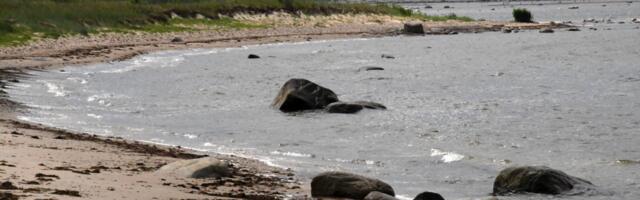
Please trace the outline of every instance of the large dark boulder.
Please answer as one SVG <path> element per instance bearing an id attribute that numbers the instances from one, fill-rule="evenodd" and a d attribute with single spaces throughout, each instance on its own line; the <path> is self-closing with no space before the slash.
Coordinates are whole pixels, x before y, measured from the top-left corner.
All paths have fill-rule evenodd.
<path id="1" fill-rule="evenodd" d="M 272 106 L 284 112 L 291 112 L 314 109 L 322 109 L 334 102 L 338 101 L 337 95 L 329 89 L 325 88 L 305 79 L 289 79 L 282 87 L 279 93 L 273 102 Z"/>
<path id="2" fill-rule="evenodd" d="M 371 192 L 376 191 L 387 194 L 391 196 L 396 196 L 391 186 L 377 179 L 369 178 L 359 175 L 341 172 L 326 172 L 318 175 L 312 179 L 311 186 L 311 196 L 317 198 L 323 197 L 328 198 L 340 198 L 363 199 Z"/>
<path id="3" fill-rule="evenodd" d="M 344 102 L 335 102 L 328 105 L 325 110 L 330 113 L 336 113 L 351 114 L 356 113 L 360 111 L 364 108 L 362 105 Z"/>
<path id="4" fill-rule="evenodd" d="M 404 24 L 404 32 L 407 34 L 425 34 L 424 27 L 422 23 L 420 22 L 408 22 Z"/>
<path id="5" fill-rule="evenodd" d="M 527 193 L 558 194 L 564 193 L 570 191 L 579 185 L 584 186 L 593 186 L 590 182 L 579 178 L 568 175 L 561 171 L 542 166 L 524 166 L 522 167 L 512 167 L 502 170 L 496 178 L 494 182 L 493 193 L 496 195 L 505 195 L 515 193 Z"/>
<path id="6" fill-rule="evenodd" d="M 437 193 L 430 192 L 426 191 L 428 192 L 423 192 L 417 195 L 414 199 L 415 200 L 445 200 L 441 195 Z"/>

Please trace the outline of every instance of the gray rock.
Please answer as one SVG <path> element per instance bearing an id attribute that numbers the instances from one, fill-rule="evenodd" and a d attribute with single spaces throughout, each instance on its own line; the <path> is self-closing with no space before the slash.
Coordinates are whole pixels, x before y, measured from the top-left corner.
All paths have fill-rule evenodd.
<path id="1" fill-rule="evenodd" d="M 415 200 L 444 200 L 444 199 L 440 194 L 426 191 L 419 194 L 413 199 Z"/>
<path id="2" fill-rule="evenodd" d="M 554 33 L 554 30 L 549 28 L 545 28 L 539 31 L 541 33 Z"/>
<path id="3" fill-rule="evenodd" d="M 387 109 L 386 106 L 383 105 L 379 103 L 366 101 L 356 101 L 354 102 L 350 102 L 353 104 L 357 104 L 363 106 L 364 108 L 373 109 Z"/>
<path id="4" fill-rule="evenodd" d="M 317 198 L 322 197 L 326 197 L 360 199 L 364 199 L 369 193 L 376 191 L 393 196 L 395 195 L 393 188 L 389 185 L 377 179 L 369 178 L 359 175 L 341 172 L 327 172 L 320 174 L 313 178 L 311 184 L 311 196 Z"/>
<path id="5" fill-rule="evenodd" d="M 579 9 L 579 7 L 577 6 L 573 6 L 571 7 L 567 8 L 569 9 Z"/>
<path id="6" fill-rule="evenodd" d="M 335 102 L 330 104 L 326 107 L 326 111 L 330 113 L 336 113 L 351 114 L 356 113 L 360 111 L 364 108 L 362 105 L 349 103 L 345 102 Z"/>
<path id="7" fill-rule="evenodd" d="M 173 174 L 179 177 L 192 178 L 209 178 L 224 177 L 228 176 L 232 174 L 232 170 L 228 163 L 217 159 L 208 157 L 203 158 L 177 161 L 166 165 L 157 170 L 157 173 L 166 174 Z"/>
<path id="8" fill-rule="evenodd" d="M 272 104 L 273 107 L 282 111 L 283 112 L 291 112 L 314 109 L 322 109 L 331 103 L 338 101 L 337 95 L 329 89 L 325 88 L 305 79 L 290 79 L 281 88 L 279 93 Z"/>
<path id="9" fill-rule="evenodd" d="M 361 67 L 358 71 L 367 71 L 380 70 L 384 70 L 384 68 L 383 67 L 371 66 L 363 66 L 365 67 Z"/>
<path id="10" fill-rule="evenodd" d="M 376 191 L 372 191 L 374 192 L 370 192 L 363 200 L 398 200 L 398 199 L 394 197 L 387 194 Z"/>
<path id="11" fill-rule="evenodd" d="M 510 29 L 506 28 L 501 31 L 504 33 L 511 33 L 512 31 L 512 29 Z"/>
<path id="12" fill-rule="evenodd" d="M 568 175 L 561 171 L 542 166 L 525 166 L 523 167 L 512 167 L 502 170 L 496 178 L 494 182 L 493 193 L 496 195 L 505 195 L 513 193 L 531 193 L 554 194 L 552 195 L 565 193 L 570 191 L 579 185 L 584 188 L 583 186 L 593 186 L 590 182 L 579 178 Z"/>
<path id="13" fill-rule="evenodd" d="M 395 59 L 395 56 L 386 54 L 382 54 L 381 57 L 381 58 L 390 59 Z"/>
<path id="14" fill-rule="evenodd" d="M 179 37 L 175 37 L 170 41 L 174 43 L 180 43 L 185 41 L 181 38 Z"/>
<path id="15" fill-rule="evenodd" d="M 420 22 L 408 22 L 404 24 L 404 32 L 407 34 L 425 34 L 424 27 L 422 23 Z"/>

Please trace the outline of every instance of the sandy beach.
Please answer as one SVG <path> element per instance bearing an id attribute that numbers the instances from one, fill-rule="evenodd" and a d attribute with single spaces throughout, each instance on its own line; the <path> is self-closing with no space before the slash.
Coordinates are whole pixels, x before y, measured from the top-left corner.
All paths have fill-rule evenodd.
<path id="1" fill-rule="evenodd" d="M 308 194 L 308 185 L 296 179 L 293 171 L 271 167 L 259 161 L 225 155 L 205 154 L 232 163 L 233 176 L 220 179 L 187 179 L 156 174 L 155 170 L 168 163 L 179 160 L 203 157 L 204 153 L 183 149 L 142 143 L 118 138 L 98 136 L 86 133 L 79 133 L 18 121 L 14 114 L 23 110 L 21 105 L 10 101 L 4 95 L 0 102 L 0 193 L 0 199 L 216 199 L 280 199 L 288 197 L 305 199 Z M 141 54 L 155 51 L 179 49 L 236 47 L 245 45 L 347 38 L 377 37 L 401 34 L 404 21 L 389 19 L 378 23 L 362 22 L 338 23 L 323 25 L 282 26 L 266 29 L 188 32 L 153 34 L 104 34 L 87 37 L 77 36 L 40 40 L 25 46 L 0 48 L 0 73 L 3 88 L 19 80 L 21 76 L 28 76 L 29 70 L 55 69 L 55 67 L 122 60 Z M 513 24 L 505 22 L 426 22 L 425 27 L 435 33 L 498 31 L 505 27 L 542 28 L 550 25 L 530 24 Z"/>

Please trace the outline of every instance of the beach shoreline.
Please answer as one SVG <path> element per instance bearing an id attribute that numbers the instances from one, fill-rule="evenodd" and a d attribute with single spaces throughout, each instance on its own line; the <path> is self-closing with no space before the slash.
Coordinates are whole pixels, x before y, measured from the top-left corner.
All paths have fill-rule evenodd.
<path id="1" fill-rule="evenodd" d="M 198 152 L 175 147 L 161 146 L 124 139 L 73 132 L 18 120 L 15 114 L 24 110 L 24 105 L 10 101 L 6 95 L 0 98 L 0 148 L 3 153 L 0 158 L 0 182 L 8 181 L 18 189 L 7 190 L 20 197 L 34 198 L 68 197 L 77 194 L 84 198 L 108 198 L 110 192 L 121 194 L 124 199 L 149 199 L 157 196 L 166 197 L 203 199 L 211 198 L 234 199 L 248 198 L 245 194 L 256 194 L 255 199 L 280 199 L 287 195 L 299 198 L 307 198 L 309 188 L 295 176 L 291 170 L 276 168 L 255 160 L 206 152 Z M 29 70 L 51 70 L 66 66 L 74 66 L 123 60 L 142 54 L 158 51 L 200 48 L 224 48 L 273 43 L 327 40 L 347 38 L 366 38 L 390 36 L 401 34 L 404 23 L 398 20 L 378 23 L 337 24 L 325 27 L 309 26 L 221 31 L 184 32 L 156 34 L 105 34 L 88 37 L 74 36 L 50 40 L 37 41 L 25 46 L 0 48 L 0 78 L 3 88 L 9 87 L 21 77 L 28 76 Z M 162 177 L 152 172 L 164 164 L 178 160 L 208 156 L 232 162 L 238 173 L 236 179 L 219 182 L 214 186 L 201 180 Z M 470 32 L 499 31 L 505 27 L 516 27 L 538 29 L 553 26 L 548 24 L 515 24 L 507 22 L 449 22 L 424 22 L 425 29 L 431 34 L 451 34 L 459 32 Z M 38 178 L 38 174 L 52 175 L 50 177 Z M 119 161 L 109 167 L 104 163 Z M 34 162 L 32 158 L 42 159 Z M 43 180 L 30 180 L 36 178 Z"/>

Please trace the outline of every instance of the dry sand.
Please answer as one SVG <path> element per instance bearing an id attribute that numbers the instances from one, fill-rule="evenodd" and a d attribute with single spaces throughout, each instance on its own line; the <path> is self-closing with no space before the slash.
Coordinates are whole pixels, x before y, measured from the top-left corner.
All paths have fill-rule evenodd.
<path id="1" fill-rule="evenodd" d="M 209 154 L 210 156 L 229 161 L 233 165 L 234 173 L 232 177 L 219 179 L 190 179 L 162 176 L 153 172 L 161 166 L 176 160 L 202 157 L 202 153 L 177 148 L 152 145 L 117 138 L 103 137 L 82 133 L 74 133 L 63 130 L 17 121 L 14 114 L 21 109 L 21 105 L 7 100 L 3 90 L 0 95 L 0 199 L 282 199 L 287 195 L 303 200 L 308 193 L 308 186 L 299 182 L 291 171 L 272 167 L 258 161 L 231 156 Z M 387 36 L 401 33 L 403 22 L 393 18 L 328 17 L 319 19 L 313 18 L 311 23 L 293 20 L 286 21 L 286 16 L 239 16 L 234 17 L 264 23 L 283 22 L 273 28 L 218 31 L 209 31 L 153 34 L 105 34 L 88 37 L 80 36 L 41 40 L 25 46 L 0 48 L 0 88 L 17 81 L 28 71 L 63 66 L 119 60 L 153 51 L 173 49 L 231 47 L 253 44 L 346 38 Z M 499 31 L 502 27 L 542 28 L 550 25 L 530 24 L 515 24 L 495 22 L 450 22 L 425 22 L 426 32 L 435 34 L 457 32 Z M 172 42 L 177 37 L 183 41 Z"/>

